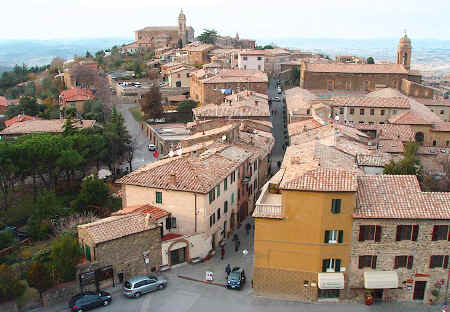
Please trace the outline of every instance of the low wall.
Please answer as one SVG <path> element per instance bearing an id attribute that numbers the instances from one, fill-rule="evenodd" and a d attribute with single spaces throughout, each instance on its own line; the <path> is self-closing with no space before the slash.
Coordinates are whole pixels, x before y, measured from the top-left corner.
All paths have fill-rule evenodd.
<path id="1" fill-rule="evenodd" d="M 69 282 L 61 284 L 44 292 L 42 296 L 43 305 L 46 307 L 51 306 L 58 303 L 65 302 L 69 302 L 70 298 L 79 293 L 79 285 L 77 281 L 72 281 L 74 282 Z"/>

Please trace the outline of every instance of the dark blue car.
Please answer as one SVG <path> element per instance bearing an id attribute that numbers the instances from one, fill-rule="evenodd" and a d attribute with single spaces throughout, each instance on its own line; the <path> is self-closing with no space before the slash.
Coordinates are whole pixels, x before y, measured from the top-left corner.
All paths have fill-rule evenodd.
<path id="1" fill-rule="evenodd" d="M 229 289 L 241 289 L 245 283 L 246 280 L 245 273 L 243 269 L 239 267 L 234 267 L 230 273 L 227 278 L 227 281 L 225 287 Z"/>

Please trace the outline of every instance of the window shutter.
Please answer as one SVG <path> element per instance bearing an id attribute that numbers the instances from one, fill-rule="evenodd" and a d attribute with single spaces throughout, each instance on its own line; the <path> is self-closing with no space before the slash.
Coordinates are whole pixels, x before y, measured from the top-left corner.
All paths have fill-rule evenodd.
<path id="1" fill-rule="evenodd" d="M 336 213 L 335 210 L 336 212 L 336 207 L 335 209 L 336 205 L 336 200 L 334 199 L 332 199 L 332 204 L 331 211 L 332 213 Z"/>
<path id="2" fill-rule="evenodd" d="M 341 260 L 342 259 L 336 259 L 335 262 L 335 272 L 340 272 Z"/>
<path id="3" fill-rule="evenodd" d="M 383 226 L 376 225 L 375 228 L 375 242 L 379 242 L 381 241 L 382 227 Z"/>
<path id="4" fill-rule="evenodd" d="M 394 265 L 394 269 L 397 269 L 399 266 L 399 262 L 398 264 L 399 260 L 398 256 L 395 256 Z"/>
<path id="5" fill-rule="evenodd" d="M 396 227 L 396 241 L 399 241 L 400 239 L 400 231 L 401 227 L 402 226 L 398 225 Z"/>
<path id="6" fill-rule="evenodd" d="M 419 225 L 413 225 L 412 239 L 413 241 L 417 241 L 419 230 Z"/>
<path id="7" fill-rule="evenodd" d="M 443 266 L 444 269 L 447 269 L 448 265 L 449 256 L 448 255 L 444 257 L 444 261 Z"/>
<path id="8" fill-rule="evenodd" d="M 166 229 L 171 229 L 171 217 L 169 217 L 171 216 L 167 217 L 166 222 Z"/>
<path id="9" fill-rule="evenodd" d="M 372 256 L 372 261 L 371 265 L 372 269 L 376 269 L 377 256 Z"/>
<path id="10" fill-rule="evenodd" d="M 407 268 L 410 269 L 412 269 L 413 265 L 413 256 L 408 256 Z"/>
<path id="11" fill-rule="evenodd" d="M 343 230 L 339 230 L 338 233 L 338 243 L 343 243 Z"/>
<path id="12" fill-rule="evenodd" d="M 436 241 L 437 240 L 436 235 L 437 226 L 435 225 L 433 226 L 432 237 L 432 241 Z"/>
<path id="13" fill-rule="evenodd" d="M 322 272 L 326 272 L 328 267 L 329 267 L 330 259 L 324 259 L 323 262 L 322 268 Z"/>
<path id="14" fill-rule="evenodd" d="M 358 261 L 358 267 L 359 269 L 363 268 L 363 256 L 359 256 Z"/>
<path id="15" fill-rule="evenodd" d="M 176 228 L 176 219 L 177 218 L 173 217 L 171 219 L 171 228 Z"/>
<path id="16" fill-rule="evenodd" d="M 429 268 L 433 268 L 433 262 L 432 259 L 433 261 L 433 256 L 430 256 Z"/>
<path id="17" fill-rule="evenodd" d="M 324 243 L 328 243 L 329 241 L 330 235 L 330 231 L 328 230 L 326 230 L 325 233 Z"/>
<path id="18" fill-rule="evenodd" d="M 364 241 L 365 231 L 365 226 L 360 225 L 359 237 L 359 241 Z"/>
<path id="19" fill-rule="evenodd" d="M 335 209 L 335 213 L 340 213 L 341 209 L 341 199 L 336 199 Z"/>

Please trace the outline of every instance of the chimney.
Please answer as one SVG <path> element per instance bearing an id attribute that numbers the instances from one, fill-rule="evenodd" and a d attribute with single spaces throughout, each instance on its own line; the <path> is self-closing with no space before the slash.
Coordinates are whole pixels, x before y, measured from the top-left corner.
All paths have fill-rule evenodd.
<path id="1" fill-rule="evenodd" d="M 151 215 L 147 213 L 146 212 L 145 219 L 145 225 L 146 225 L 148 226 L 152 224 L 152 222 Z"/>
<path id="2" fill-rule="evenodd" d="M 169 183 L 173 185 L 176 185 L 176 175 L 175 173 L 171 173 L 169 176 Z"/>

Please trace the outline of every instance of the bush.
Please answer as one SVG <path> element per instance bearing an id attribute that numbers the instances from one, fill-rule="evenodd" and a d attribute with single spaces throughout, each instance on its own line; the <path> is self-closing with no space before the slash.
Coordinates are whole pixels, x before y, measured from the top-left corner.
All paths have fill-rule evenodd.
<path id="1" fill-rule="evenodd" d="M 2 232 L 0 234 L 0 250 L 12 246 L 15 242 L 16 240 L 11 230 L 6 230 L 8 231 Z"/>
<path id="2" fill-rule="evenodd" d="M 26 286 L 24 283 L 20 282 L 17 276 L 10 266 L 4 264 L 0 264 L 0 301 L 13 299 L 19 297 L 25 292 Z"/>
<path id="3" fill-rule="evenodd" d="M 68 233 L 64 233 L 53 241 L 51 248 L 51 252 L 50 256 L 52 265 L 56 272 L 56 276 L 61 279 L 65 282 L 71 281 L 75 279 L 76 267 L 79 262 L 81 258 L 81 252 L 76 237 Z"/>
<path id="4" fill-rule="evenodd" d="M 49 266 L 40 262 L 41 261 L 35 261 L 31 266 L 28 272 L 27 279 L 30 286 L 36 288 L 40 294 L 44 291 L 52 287 L 53 285 L 53 280 L 51 277 Z"/>

